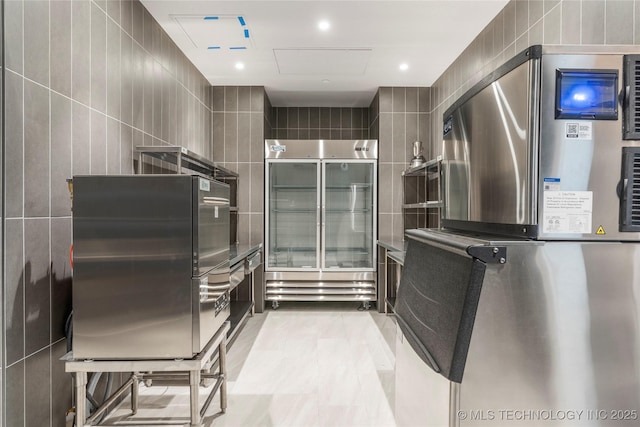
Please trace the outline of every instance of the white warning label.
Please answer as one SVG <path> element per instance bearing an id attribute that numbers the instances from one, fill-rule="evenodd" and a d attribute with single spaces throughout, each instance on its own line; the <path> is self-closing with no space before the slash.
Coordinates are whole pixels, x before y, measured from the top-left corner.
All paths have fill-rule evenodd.
<path id="1" fill-rule="evenodd" d="M 583 233 L 591 233 L 592 216 L 593 194 L 589 191 L 544 191 L 544 200 L 543 233 L 552 234 Z"/>
<path id="2" fill-rule="evenodd" d="M 575 140 L 592 140 L 592 122 L 567 122 L 565 125 L 565 135 L 566 139 Z"/>

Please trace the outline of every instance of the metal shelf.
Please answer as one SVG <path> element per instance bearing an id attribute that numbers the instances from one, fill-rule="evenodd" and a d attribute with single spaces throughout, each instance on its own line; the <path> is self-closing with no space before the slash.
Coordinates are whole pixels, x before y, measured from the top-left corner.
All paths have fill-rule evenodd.
<path id="1" fill-rule="evenodd" d="M 402 176 L 424 176 L 428 173 L 430 169 L 438 168 L 440 163 L 442 159 L 442 156 L 439 156 L 436 158 L 428 161 L 420 165 L 415 167 L 409 168 L 402 172 Z"/>
<path id="2" fill-rule="evenodd" d="M 144 155 L 154 158 L 194 171 L 216 178 L 237 179 L 238 174 L 214 163 L 207 159 L 181 146 L 139 146 L 135 148 L 139 156 L 139 161 L 138 168 L 140 169 Z"/>
<path id="3" fill-rule="evenodd" d="M 443 202 L 441 201 L 430 201 L 426 202 L 410 204 L 405 204 L 401 207 L 404 209 L 408 209 L 427 208 L 439 208 L 443 207 Z"/>

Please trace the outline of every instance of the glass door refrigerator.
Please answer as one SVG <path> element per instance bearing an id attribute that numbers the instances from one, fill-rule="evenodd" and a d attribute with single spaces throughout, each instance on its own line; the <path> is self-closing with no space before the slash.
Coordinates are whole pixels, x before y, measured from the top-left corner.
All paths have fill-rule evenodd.
<path id="1" fill-rule="evenodd" d="M 276 309 L 281 301 L 360 301 L 366 309 L 376 298 L 375 267 L 375 244 L 377 237 L 377 140 L 265 140 L 265 147 L 265 240 L 266 262 L 265 266 L 266 298 Z"/>

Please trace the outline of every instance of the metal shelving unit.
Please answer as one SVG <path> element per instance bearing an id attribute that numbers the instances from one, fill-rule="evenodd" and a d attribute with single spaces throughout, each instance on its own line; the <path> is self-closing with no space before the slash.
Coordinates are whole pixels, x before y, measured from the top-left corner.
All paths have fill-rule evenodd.
<path id="1" fill-rule="evenodd" d="M 443 205 L 440 181 L 442 156 L 437 157 L 418 166 L 406 169 L 402 174 L 403 180 L 403 221 L 404 225 L 403 229 L 428 228 L 438 228 L 440 224 L 441 209 Z"/>

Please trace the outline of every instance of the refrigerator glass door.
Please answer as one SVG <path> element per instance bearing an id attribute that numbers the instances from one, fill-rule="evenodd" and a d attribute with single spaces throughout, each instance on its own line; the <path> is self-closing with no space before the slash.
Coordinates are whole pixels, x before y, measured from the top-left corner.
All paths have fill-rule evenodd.
<path id="1" fill-rule="evenodd" d="M 308 162 L 298 160 L 293 162 L 286 161 L 268 162 L 267 186 L 268 198 L 267 225 L 268 240 L 267 268 L 277 268 L 281 270 L 294 269 L 319 269 L 319 208 L 320 204 L 319 183 L 320 163 L 316 161 Z"/>
<path id="2" fill-rule="evenodd" d="M 374 267 L 373 251 L 375 223 L 375 200 L 374 163 L 368 162 L 342 161 L 324 162 L 323 215 L 323 267 L 329 269 L 369 269 Z"/>

